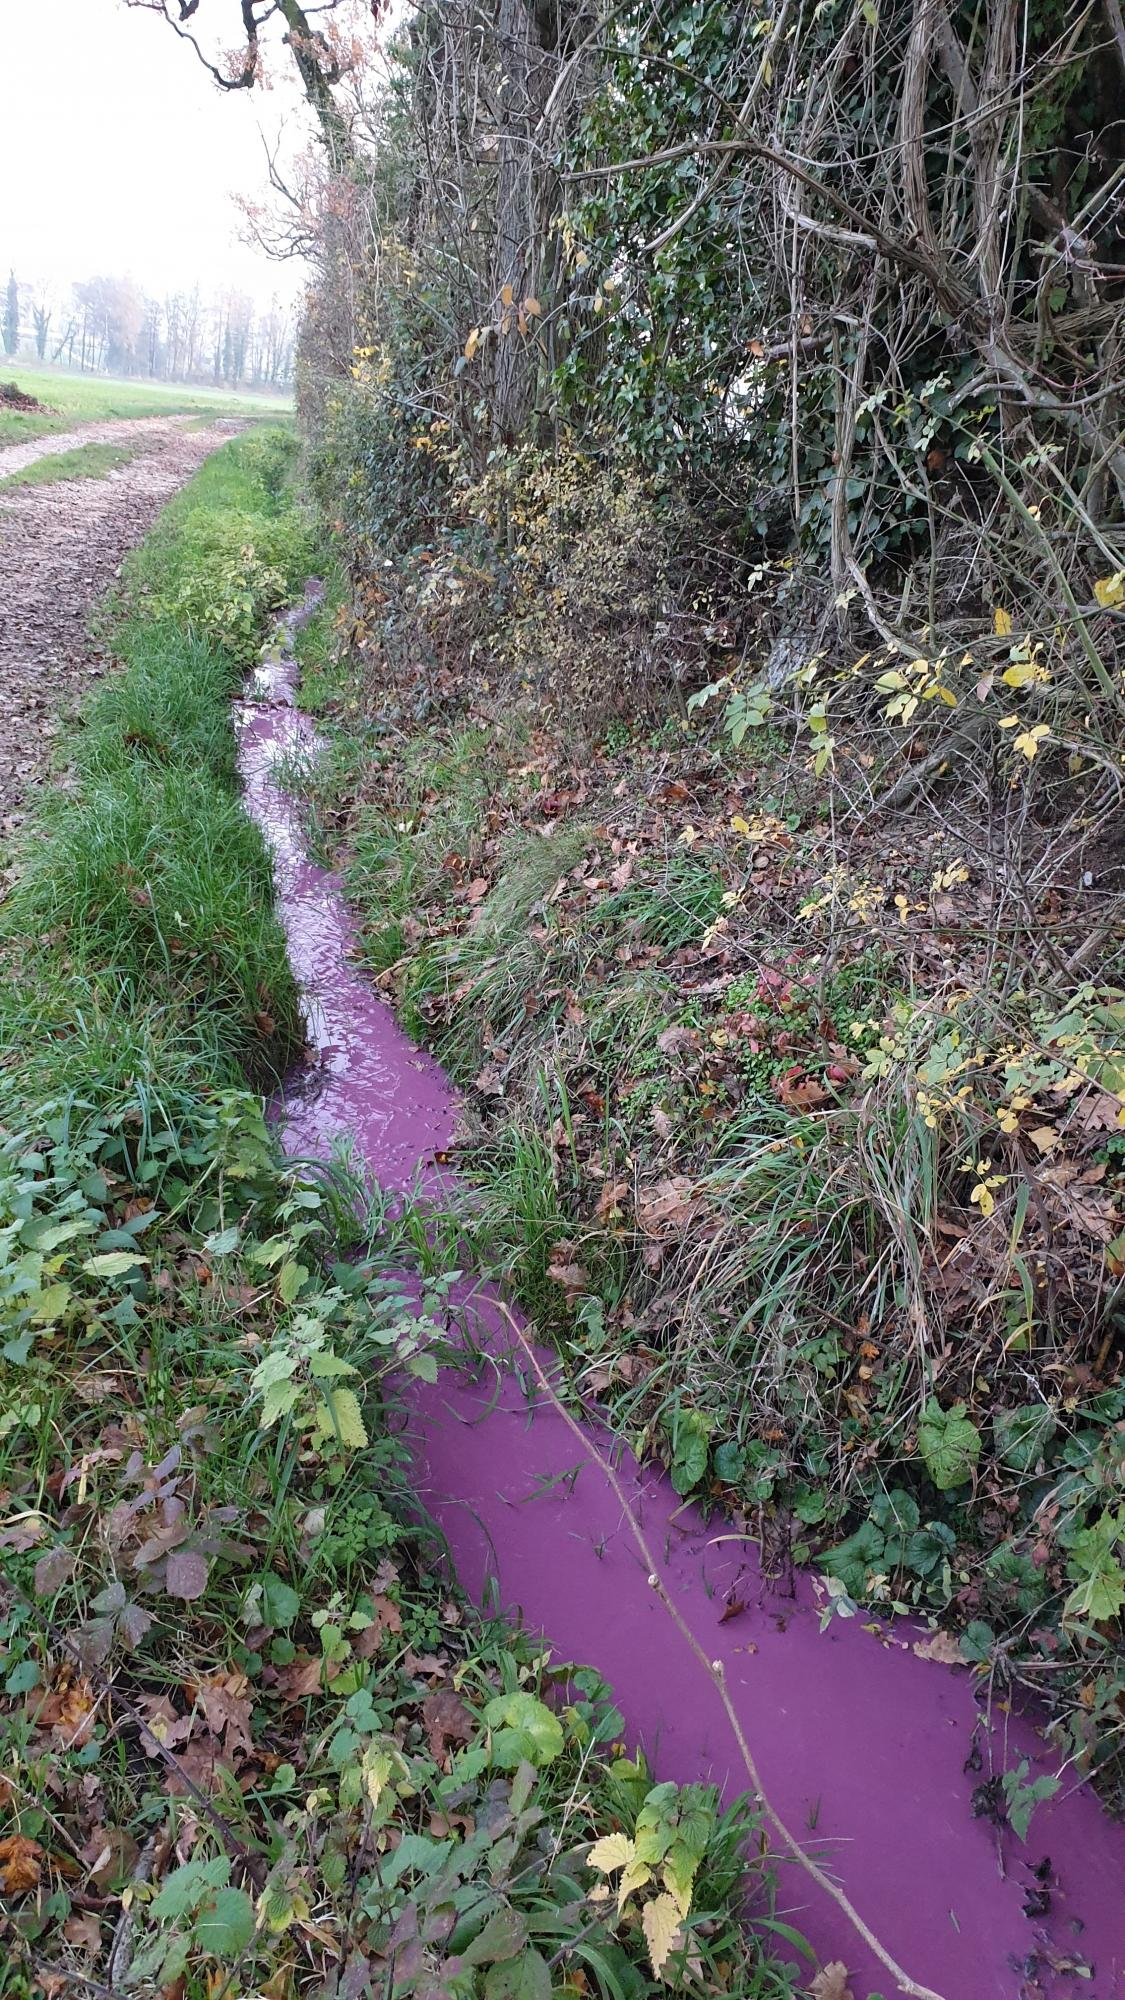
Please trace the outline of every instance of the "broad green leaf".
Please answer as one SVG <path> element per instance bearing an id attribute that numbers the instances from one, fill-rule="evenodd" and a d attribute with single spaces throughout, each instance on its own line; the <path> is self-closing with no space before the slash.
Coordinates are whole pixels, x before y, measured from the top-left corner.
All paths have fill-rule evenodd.
<path id="1" fill-rule="evenodd" d="M 512 1908 L 504 1906 L 492 1913 L 477 1936 L 465 1949 L 462 1955 L 464 1964 L 476 1966 L 514 1958 L 528 1943 L 528 1926 L 525 1918 Z"/>
<path id="2" fill-rule="evenodd" d="M 282 1265 L 278 1278 L 279 1295 L 282 1303 L 287 1305 L 293 1303 L 310 1276 L 309 1269 L 295 1259 L 289 1259 Z"/>
<path id="3" fill-rule="evenodd" d="M 551 1975 L 546 1961 L 538 1950 L 529 1947 L 514 1958 L 492 1965 L 484 1980 L 484 2000 L 549 2000 L 553 1989 Z"/>
<path id="4" fill-rule="evenodd" d="M 205 1894 L 223 1887 L 229 1880 L 231 1864 L 227 1856 L 218 1856 L 208 1859 L 190 1861 L 170 1872 L 151 1905 L 151 1915 L 162 1921 L 178 1919 L 194 1910 Z"/>
<path id="5" fill-rule="evenodd" d="M 286 1628 L 294 1622 L 300 1610 L 300 1596 L 290 1585 L 272 1571 L 262 1579 L 262 1608 L 265 1621 L 274 1626 Z"/>
<path id="6" fill-rule="evenodd" d="M 228 1886 L 220 1889 L 208 1898 L 197 1914 L 193 1928 L 195 1942 L 200 1949 L 222 1961 L 236 1958 L 246 1949 L 254 1935 L 255 1925 L 254 1906 L 248 1894 L 242 1889 Z"/>
<path id="7" fill-rule="evenodd" d="M 616 1832 L 603 1837 L 593 1844 L 587 1855 L 587 1865 L 602 1873 L 611 1873 L 627 1865 L 635 1857 L 635 1842 L 623 1832 Z"/>
<path id="8" fill-rule="evenodd" d="M 565 1735 L 558 1717 L 538 1698 L 527 1693 L 518 1692 L 496 1697 L 485 1706 L 484 1719 L 493 1734 L 492 1749 L 493 1761 L 502 1768 L 514 1769 L 523 1759 L 540 1769 L 553 1762 L 562 1752 Z"/>
<path id="9" fill-rule="evenodd" d="M 359 1372 L 356 1367 L 330 1351 L 323 1351 L 313 1355 L 309 1362 L 310 1375 L 319 1380 L 357 1374 Z"/>
<path id="10" fill-rule="evenodd" d="M 279 1381 L 266 1389 L 259 1421 L 259 1428 L 267 1428 L 281 1416 L 290 1412 L 296 1405 L 301 1395 L 303 1385 L 298 1381 Z"/>
<path id="11" fill-rule="evenodd" d="M 947 1491 L 970 1480 L 980 1454 L 981 1436 L 975 1425 L 967 1418 L 965 1403 L 956 1404 L 946 1411 L 932 1398 L 927 1405 L 919 1427 L 919 1448 L 928 1473 L 940 1491 Z"/>
<path id="12" fill-rule="evenodd" d="M 671 1481 L 677 1493 L 685 1497 L 700 1483 L 707 1470 L 712 1420 L 701 1412 L 681 1409 L 675 1416 L 673 1428 L 673 1461 L 671 1469 Z"/>
<path id="13" fill-rule="evenodd" d="M 83 1261 L 81 1268 L 88 1275 L 95 1278 L 112 1278 L 122 1276 L 150 1260 L 140 1251 L 125 1251 L 119 1250 L 96 1254 Z"/>

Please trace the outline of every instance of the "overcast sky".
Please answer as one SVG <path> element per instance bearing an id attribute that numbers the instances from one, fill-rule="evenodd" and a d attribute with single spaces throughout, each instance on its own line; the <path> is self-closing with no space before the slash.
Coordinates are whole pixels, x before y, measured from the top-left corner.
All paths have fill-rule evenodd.
<path id="1" fill-rule="evenodd" d="M 222 93 L 191 52 L 158 17 L 127 11 L 120 0 L 0 0 L 4 100 L 0 120 L 0 277 L 13 266 L 19 279 L 82 279 L 97 273 L 128 274 L 156 294 L 199 280 L 206 290 L 231 284 L 264 301 L 276 290 L 288 299 L 301 287 L 300 267 L 274 264 L 238 241 L 241 224 L 230 197 L 235 190 L 263 199 L 267 191 L 259 123 L 273 139 L 284 120 L 287 139 L 299 144 L 304 126 L 299 99 L 284 74 L 270 93 Z"/>

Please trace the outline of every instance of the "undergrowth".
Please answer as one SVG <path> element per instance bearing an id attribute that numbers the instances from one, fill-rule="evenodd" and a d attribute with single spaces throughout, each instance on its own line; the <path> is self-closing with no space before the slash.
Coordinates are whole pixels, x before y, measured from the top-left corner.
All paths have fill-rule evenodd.
<path id="1" fill-rule="evenodd" d="M 984 873 L 949 841 L 854 843 L 845 868 L 817 786 L 771 751 L 735 752 L 710 729 L 613 729 L 593 752 L 537 725 L 529 710 L 475 702 L 421 728 L 376 687 L 312 775 L 312 813 L 346 868 L 367 962 L 467 1093 L 460 1154 L 473 1179 L 472 1240 L 568 1360 L 575 1392 L 606 1404 L 636 1449 L 665 1461 L 677 1486 L 751 1528 L 771 1565 L 819 1568 L 827 1616 L 855 1616 L 860 1604 L 938 1617 L 991 1685 L 1030 1689 L 1050 1707 L 1063 1753 L 1121 1803 L 1123 1446 L 1120 1307 L 1124 1002 L 1112 985 L 991 978 L 987 932 L 974 944 Z"/>

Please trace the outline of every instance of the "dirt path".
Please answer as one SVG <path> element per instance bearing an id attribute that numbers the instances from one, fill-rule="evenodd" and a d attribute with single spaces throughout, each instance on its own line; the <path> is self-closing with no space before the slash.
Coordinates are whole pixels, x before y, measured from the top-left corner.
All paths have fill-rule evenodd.
<path id="1" fill-rule="evenodd" d="M 147 438 L 165 438 L 173 428 L 184 426 L 193 420 L 189 415 L 133 419 L 117 419 L 94 422 L 69 431 L 35 438 L 24 444 L 0 446 L 0 480 L 24 470 L 42 458 L 67 452 L 90 443 L 131 444 Z"/>
<path id="2" fill-rule="evenodd" d="M 225 418 L 202 429 L 184 429 L 184 418 L 99 424 L 0 452 L 0 474 L 21 468 L 40 456 L 90 442 L 143 442 L 135 459 L 106 478 L 55 482 L 0 492 L 0 837 L 16 829 L 32 788 L 41 783 L 50 765 L 61 712 L 72 706 L 107 665 L 100 649 L 87 638 L 88 612 L 113 582 L 125 553 L 141 539 L 160 509 L 212 451 L 243 426 Z"/>

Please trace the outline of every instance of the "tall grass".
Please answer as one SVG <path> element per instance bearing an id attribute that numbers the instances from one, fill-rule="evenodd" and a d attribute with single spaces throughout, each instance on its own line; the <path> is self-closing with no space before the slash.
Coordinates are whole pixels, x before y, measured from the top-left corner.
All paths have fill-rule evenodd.
<path id="1" fill-rule="evenodd" d="M 91 1100 L 107 1085 L 139 1077 L 188 1083 L 203 1070 L 231 1082 L 245 1073 L 263 1082 L 280 1074 L 303 1040 L 300 1005 L 280 926 L 272 912 L 270 866 L 264 842 L 238 804 L 230 699 L 240 684 L 246 648 L 241 595 L 231 644 L 224 644 L 191 613 L 189 593 L 210 589 L 222 631 L 223 591 L 238 587 L 229 564 L 256 564 L 264 550 L 278 591 L 297 591 L 313 555 L 286 481 L 293 445 L 285 434 L 264 432 L 232 443 L 206 463 L 126 566 L 119 600 L 105 620 L 120 666 L 90 701 L 72 741 L 73 774 L 67 787 L 46 790 L 16 859 L 16 884 L 0 916 L 0 950 L 6 975 L 0 994 L 0 1101 L 64 1093 Z M 253 605 L 255 629 L 263 630 L 272 605 Z"/>

